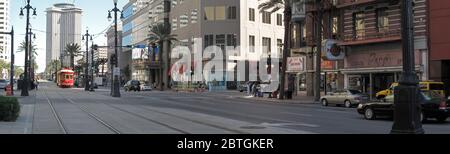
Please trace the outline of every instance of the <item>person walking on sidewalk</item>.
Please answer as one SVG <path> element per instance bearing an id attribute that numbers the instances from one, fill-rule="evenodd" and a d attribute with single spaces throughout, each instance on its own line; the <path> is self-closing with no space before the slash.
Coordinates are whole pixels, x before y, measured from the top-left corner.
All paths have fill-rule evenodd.
<path id="1" fill-rule="evenodd" d="M 39 83 L 37 79 L 36 81 L 35 79 L 34 84 L 36 91 L 38 90 Z"/>

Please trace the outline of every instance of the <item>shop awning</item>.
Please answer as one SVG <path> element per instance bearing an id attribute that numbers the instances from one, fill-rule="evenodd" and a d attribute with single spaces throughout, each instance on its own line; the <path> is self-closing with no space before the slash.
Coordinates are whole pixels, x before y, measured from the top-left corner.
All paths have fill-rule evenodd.
<path id="1" fill-rule="evenodd" d="M 383 67 L 365 68 L 356 68 L 344 69 L 340 69 L 340 72 L 344 74 L 360 74 L 377 73 L 387 73 L 402 72 L 403 68 L 400 66 L 396 67 Z M 423 72 L 423 70 L 422 66 L 418 65 L 417 64 L 415 70 L 418 72 Z"/>

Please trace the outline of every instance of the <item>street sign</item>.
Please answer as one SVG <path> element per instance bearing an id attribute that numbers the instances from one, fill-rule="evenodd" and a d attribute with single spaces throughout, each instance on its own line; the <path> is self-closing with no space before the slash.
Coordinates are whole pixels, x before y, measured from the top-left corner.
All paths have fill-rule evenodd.
<path id="1" fill-rule="evenodd" d="M 120 76 L 120 68 L 116 67 L 117 68 L 114 68 L 113 72 L 114 76 Z"/>
<path id="2" fill-rule="evenodd" d="M 135 48 L 139 48 L 144 49 L 146 48 L 146 45 L 136 45 Z"/>

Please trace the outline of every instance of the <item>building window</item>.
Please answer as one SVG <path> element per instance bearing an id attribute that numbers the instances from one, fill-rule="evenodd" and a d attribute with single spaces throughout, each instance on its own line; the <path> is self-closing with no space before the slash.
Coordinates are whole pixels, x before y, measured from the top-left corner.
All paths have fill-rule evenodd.
<path id="1" fill-rule="evenodd" d="M 225 9 L 226 10 L 224 6 L 219 6 L 215 8 L 215 20 L 225 20 L 226 18 L 226 13 Z"/>
<path id="2" fill-rule="evenodd" d="M 198 17 L 198 11 L 199 10 L 196 9 L 192 10 L 191 15 L 191 23 L 197 23 Z"/>
<path id="3" fill-rule="evenodd" d="M 263 11 L 262 14 L 262 22 L 267 24 L 271 24 L 271 13 L 266 11 Z"/>
<path id="4" fill-rule="evenodd" d="M 281 56 L 283 52 L 283 40 L 281 39 L 277 39 L 277 43 L 278 55 L 280 55 Z"/>
<path id="5" fill-rule="evenodd" d="M 333 17 L 332 22 L 332 32 L 333 36 L 337 36 L 338 35 L 339 27 L 338 29 L 339 25 L 338 17 Z"/>
<path id="6" fill-rule="evenodd" d="M 206 7 L 204 8 L 205 12 L 205 20 L 215 20 L 214 9 L 214 7 Z"/>
<path id="7" fill-rule="evenodd" d="M 255 9 L 253 8 L 249 8 L 249 21 L 255 21 Z"/>
<path id="8" fill-rule="evenodd" d="M 255 51 L 255 36 L 251 35 L 249 37 L 249 52 L 254 53 Z"/>
<path id="9" fill-rule="evenodd" d="M 228 8 L 228 19 L 236 19 L 236 11 L 237 11 L 235 6 L 231 6 L 229 7 Z"/>
<path id="10" fill-rule="evenodd" d="M 216 35 L 216 46 L 220 47 L 222 50 L 223 51 L 225 51 L 225 42 L 226 44 L 225 35 L 223 34 L 219 34 L 221 35 Z"/>
<path id="11" fill-rule="evenodd" d="M 236 47 L 237 45 L 237 40 L 236 42 L 237 38 L 236 34 L 228 34 L 227 37 L 227 46 L 229 46 Z"/>
<path id="12" fill-rule="evenodd" d="M 204 41 L 205 47 L 206 48 L 210 46 L 214 45 L 214 35 L 205 35 Z"/>
<path id="13" fill-rule="evenodd" d="M 365 33 L 365 26 L 364 13 L 362 12 L 358 12 L 360 13 L 354 13 L 353 15 L 353 19 L 354 35 L 355 39 L 359 39 L 363 37 L 364 37 Z"/>
<path id="14" fill-rule="evenodd" d="M 283 24 L 282 25 L 283 21 L 282 17 L 283 19 L 282 14 L 277 14 L 277 24 L 278 26 L 282 26 Z"/>
<path id="15" fill-rule="evenodd" d="M 271 51 L 271 38 L 263 37 L 262 39 L 263 53 L 270 53 Z"/>
<path id="16" fill-rule="evenodd" d="M 377 9 L 377 28 L 378 32 L 385 32 L 389 30 L 389 20 L 387 10 L 387 8 L 379 8 L 381 9 Z"/>

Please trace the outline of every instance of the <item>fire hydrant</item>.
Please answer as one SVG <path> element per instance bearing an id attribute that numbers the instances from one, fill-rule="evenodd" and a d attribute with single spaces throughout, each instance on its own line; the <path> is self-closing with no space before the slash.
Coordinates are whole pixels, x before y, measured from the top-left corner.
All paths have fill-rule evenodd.
<path id="1" fill-rule="evenodd" d="M 12 96 L 13 95 L 12 92 L 12 86 L 11 85 L 7 85 L 6 88 L 6 95 L 8 96 Z"/>

